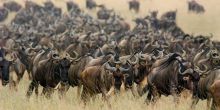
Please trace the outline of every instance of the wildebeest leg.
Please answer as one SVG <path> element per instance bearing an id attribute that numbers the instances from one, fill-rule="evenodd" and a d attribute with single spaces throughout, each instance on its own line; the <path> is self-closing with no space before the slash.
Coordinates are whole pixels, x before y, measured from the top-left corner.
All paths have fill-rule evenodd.
<path id="1" fill-rule="evenodd" d="M 126 83 L 122 82 L 120 89 L 121 94 L 123 94 L 125 91 L 125 84 Z"/>
<path id="2" fill-rule="evenodd" d="M 220 110 L 220 109 L 217 105 L 217 103 L 213 100 L 211 107 L 211 110 Z"/>
<path id="3" fill-rule="evenodd" d="M 70 86 L 71 85 L 61 83 L 61 85 L 59 89 L 58 90 L 59 95 L 59 99 L 61 99 L 66 96 L 66 92 L 69 90 Z"/>
<path id="4" fill-rule="evenodd" d="M 42 91 L 41 96 L 45 96 L 47 91 L 48 90 L 44 87 Z"/>
<path id="5" fill-rule="evenodd" d="M 137 85 L 137 90 L 139 95 L 142 96 L 143 95 L 145 91 L 143 90 L 147 87 L 148 81 L 147 76 L 143 77 L 145 78 L 140 82 L 141 83 Z"/>
<path id="6" fill-rule="evenodd" d="M 197 97 L 193 97 L 192 102 L 191 109 L 194 110 L 197 103 L 199 102 L 199 98 Z"/>
<path id="7" fill-rule="evenodd" d="M 16 84 L 16 80 L 15 82 L 16 79 L 12 76 L 14 76 L 14 72 L 11 72 L 10 75 L 9 82 L 9 86 L 10 90 L 17 91 Z"/>
<path id="8" fill-rule="evenodd" d="M 210 107 L 211 103 L 211 97 L 208 97 L 207 100 L 207 110 L 211 110 L 210 109 L 211 105 Z"/>
<path id="9" fill-rule="evenodd" d="M 81 99 L 83 102 L 85 106 L 86 104 L 89 99 L 90 98 L 88 89 L 84 86 L 83 87 L 83 88 L 81 96 Z"/>
<path id="10" fill-rule="evenodd" d="M 136 97 L 138 96 L 137 92 L 134 86 L 134 84 L 132 84 L 131 91 L 133 96 Z"/>
<path id="11" fill-rule="evenodd" d="M 149 90 L 146 100 L 145 99 L 146 104 L 149 104 L 151 102 L 152 98 L 152 90 L 150 86 L 149 85 Z"/>
<path id="12" fill-rule="evenodd" d="M 79 99 L 82 87 L 82 85 L 80 83 L 77 88 L 77 95 L 78 99 Z"/>
<path id="13" fill-rule="evenodd" d="M 44 88 L 46 89 L 46 94 L 45 95 L 47 99 L 50 99 L 52 94 L 53 94 L 54 90 L 53 92 L 53 88 L 48 87 Z"/>
<path id="14" fill-rule="evenodd" d="M 36 84 L 35 87 L 35 93 L 37 98 L 38 98 L 39 92 L 38 90 L 39 84 Z"/>
<path id="15" fill-rule="evenodd" d="M 153 104 L 155 104 L 159 98 L 160 96 L 156 87 L 157 86 L 152 85 L 152 93 L 153 99 L 152 97 Z"/>
<path id="16" fill-rule="evenodd" d="M 105 100 L 110 108 L 111 106 L 111 105 L 109 101 L 109 97 L 107 96 L 107 92 L 106 88 L 103 87 L 102 89 L 101 87 L 102 97 L 104 100 L 104 102 Z"/>
<path id="17" fill-rule="evenodd" d="M 34 81 L 32 81 L 29 86 L 26 96 L 27 98 L 31 98 L 30 97 L 32 94 L 36 84 L 38 84 Z"/>
<path id="18" fill-rule="evenodd" d="M 176 105 L 179 103 L 179 95 L 177 93 L 177 86 L 173 83 L 171 81 L 171 88 L 170 92 L 171 90 L 171 94 L 174 98 L 174 101 Z"/>

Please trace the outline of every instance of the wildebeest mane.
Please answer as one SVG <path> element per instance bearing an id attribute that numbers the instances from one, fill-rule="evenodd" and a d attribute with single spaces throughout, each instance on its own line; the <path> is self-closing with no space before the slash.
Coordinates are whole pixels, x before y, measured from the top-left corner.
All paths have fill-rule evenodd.
<path id="1" fill-rule="evenodd" d="M 173 61 L 177 60 L 176 57 L 180 56 L 180 55 L 176 53 L 172 53 L 172 55 L 170 55 L 168 59 L 159 65 L 157 66 L 161 68 L 158 70 L 161 70 L 165 68 L 170 65 Z M 179 61 L 179 60 L 178 59 L 178 61 Z M 181 62 L 181 64 L 182 64 L 182 63 Z"/>

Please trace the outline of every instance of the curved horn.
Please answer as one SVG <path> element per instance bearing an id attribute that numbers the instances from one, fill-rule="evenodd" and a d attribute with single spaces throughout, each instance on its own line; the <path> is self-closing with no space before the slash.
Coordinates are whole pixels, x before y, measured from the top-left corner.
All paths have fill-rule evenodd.
<path id="1" fill-rule="evenodd" d="M 111 67 L 108 62 L 104 64 L 104 68 L 111 71 L 115 72 L 117 69 L 115 67 Z"/>
<path id="2" fill-rule="evenodd" d="M 180 68 L 179 70 L 180 74 L 184 75 L 188 73 L 188 74 L 193 73 L 193 69 L 189 68 L 191 69 L 188 69 L 183 72 L 180 71 Z"/>
<path id="3" fill-rule="evenodd" d="M 135 61 L 133 63 L 130 59 L 129 57 L 128 62 L 133 65 L 137 64 L 139 62 L 139 58 L 138 60 L 137 56 L 133 56 L 135 57 Z"/>
<path id="4" fill-rule="evenodd" d="M 182 57 L 186 57 L 186 51 L 185 50 L 181 50 L 183 51 L 182 56 Z"/>
<path id="5" fill-rule="evenodd" d="M 31 54 L 30 50 L 31 52 L 31 48 L 27 48 L 25 51 L 26 54 L 30 56 Z"/>
<path id="6" fill-rule="evenodd" d="M 76 57 L 72 58 L 69 53 L 66 53 L 66 57 L 72 61 L 79 60 L 78 56 L 80 55 L 75 51 L 72 52 L 76 55 L 74 56 Z"/>
<path id="7" fill-rule="evenodd" d="M 54 89 L 56 90 L 60 87 L 61 83 L 62 82 L 59 82 Z"/>
<path id="8" fill-rule="evenodd" d="M 121 68 L 118 69 L 122 72 L 127 72 L 131 69 L 131 65 L 130 64 L 128 68 L 119 67 Z"/>
<path id="9" fill-rule="evenodd" d="M 204 74 L 208 71 L 208 67 L 206 65 L 202 65 L 206 68 L 203 70 L 202 70 L 197 66 L 195 66 L 195 71 L 199 73 L 200 75 L 200 76 Z"/>
<path id="10" fill-rule="evenodd" d="M 196 54 L 193 60 L 193 61 L 195 64 L 204 52 L 204 50 L 202 50 L 202 51 Z"/>

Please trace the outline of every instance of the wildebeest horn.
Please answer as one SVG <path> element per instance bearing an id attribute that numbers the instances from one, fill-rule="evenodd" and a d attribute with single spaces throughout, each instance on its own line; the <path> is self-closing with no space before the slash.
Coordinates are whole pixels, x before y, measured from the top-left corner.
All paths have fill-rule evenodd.
<path id="1" fill-rule="evenodd" d="M 115 72 L 117 69 L 115 67 L 111 67 L 108 62 L 104 64 L 104 68 L 111 71 Z"/>
<path id="2" fill-rule="evenodd" d="M 184 75 L 188 73 L 189 74 L 193 73 L 193 69 L 189 68 L 191 69 L 188 69 L 183 72 L 180 71 L 180 68 L 179 70 L 180 74 Z"/>
<path id="3" fill-rule="evenodd" d="M 26 54 L 29 55 L 30 55 L 31 51 L 30 53 L 31 49 L 32 48 L 27 48 L 25 51 Z"/>
<path id="4" fill-rule="evenodd" d="M 143 60 L 147 60 L 148 56 L 142 56 L 144 55 L 140 53 L 139 56 L 140 59 Z"/>
<path id="5" fill-rule="evenodd" d="M 193 60 L 193 61 L 195 64 L 204 52 L 204 50 L 202 50 L 202 51 L 196 54 Z"/>
<path id="6" fill-rule="evenodd" d="M 122 72 L 128 72 L 129 71 L 131 67 L 130 66 L 127 68 L 120 67 L 119 70 Z"/>
<path id="7" fill-rule="evenodd" d="M 187 56 L 186 55 L 186 51 L 185 50 L 181 50 L 183 51 L 182 56 L 183 57 Z"/>
<path id="8" fill-rule="evenodd" d="M 128 62 L 133 65 L 137 64 L 139 62 L 139 58 L 138 60 L 137 56 L 133 56 L 135 57 L 135 61 L 133 63 L 129 57 Z"/>
<path id="9" fill-rule="evenodd" d="M 76 57 L 72 58 L 69 53 L 66 53 L 66 57 L 72 61 L 73 61 L 77 60 L 79 55 L 78 54 L 78 53 L 74 51 L 72 52 L 76 55 L 74 56 Z"/>
<path id="10" fill-rule="evenodd" d="M 203 64 L 203 65 L 205 68 L 206 69 L 202 70 L 197 66 L 195 66 L 195 71 L 199 73 L 200 75 L 200 76 L 204 74 L 208 71 L 208 67 L 207 66 Z"/>
<path id="11" fill-rule="evenodd" d="M 16 57 L 12 55 L 9 55 L 9 54 L 5 56 L 5 59 L 10 62 L 12 62 L 16 60 Z"/>
<path id="12" fill-rule="evenodd" d="M 160 45 L 159 46 L 158 41 L 155 41 L 155 44 L 152 44 L 153 47 L 159 47 Z"/>
<path id="13" fill-rule="evenodd" d="M 59 82 L 54 89 L 57 90 L 61 84 L 61 82 Z"/>

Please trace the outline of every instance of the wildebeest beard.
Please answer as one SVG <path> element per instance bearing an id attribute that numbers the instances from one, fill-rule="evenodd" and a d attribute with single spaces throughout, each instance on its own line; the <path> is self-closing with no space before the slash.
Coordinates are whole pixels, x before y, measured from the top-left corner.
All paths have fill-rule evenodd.
<path id="1" fill-rule="evenodd" d="M 121 75 L 114 75 L 114 79 L 115 81 L 114 85 L 117 90 L 120 90 L 120 88 L 122 84 L 123 76 Z"/>
<path id="2" fill-rule="evenodd" d="M 66 83 L 68 80 L 68 71 L 70 67 L 70 61 L 66 59 L 62 59 L 59 63 L 60 64 L 56 64 L 54 67 L 54 74 L 55 72 L 54 77 L 56 79 L 61 80 L 61 81 Z"/>

